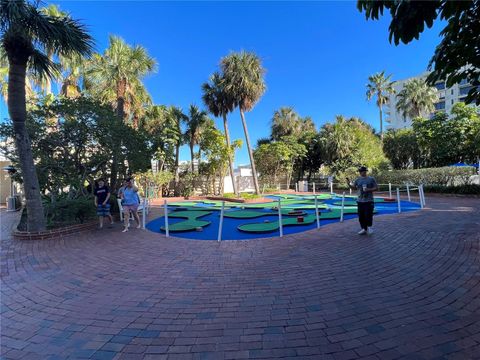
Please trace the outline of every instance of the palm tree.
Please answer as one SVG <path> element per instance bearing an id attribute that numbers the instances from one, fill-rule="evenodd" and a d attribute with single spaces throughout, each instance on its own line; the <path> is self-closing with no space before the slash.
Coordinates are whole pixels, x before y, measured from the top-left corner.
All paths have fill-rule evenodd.
<path id="1" fill-rule="evenodd" d="M 36 2 L 0 0 L 0 20 L 1 46 L 7 55 L 9 65 L 8 84 L 8 108 L 15 134 L 15 140 L 23 179 L 27 213 L 27 226 L 29 231 L 37 231 L 44 230 L 46 225 L 36 169 L 34 163 L 30 140 L 25 124 L 27 115 L 25 87 L 27 68 L 31 68 L 33 72 L 44 77 L 51 77 L 55 73 L 56 67 L 44 52 L 45 49 L 53 48 L 56 54 L 68 55 L 77 53 L 86 56 L 92 52 L 93 40 L 81 23 L 68 17 L 62 19 L 42 14 L 39 10 Z"/>
<path id="2" fill-rule="evenodd" d="M 174 180 L 175 182 L 175 192 L 176 196 L 178 195 L 179 173 L 179 156 L 180 148 L 183 143 L 184 135 L 182 132 L 182 124 L 188 120 L 188 116 L 184 114 L 181 108 L 173 106 L 168 107 L 166 116 L 168 117 L 168 122 L 175 125 L 174 126 L 178 135 L 177 140 L 175 146 L 175 162 L 174 166 L 175 176 Z"/>
<path id="3" fill-rule="evenodd" d="M 40 9 L 41 13 L 49 17 L 53 18 L 62 19 L 69 15 L 65 12 L 61 11 L 58 6 L 54 4 L 51 4 L 48 6 Z M 39 83 L 40 87 L 44 89 L 47 96 L 52 94 L 51 78 L 46 77 Z M 55 47 L 46 47 L 46 54 L 50 61 L 53 61 L 53 57 L 55 53 Z"/>
<path id="4" fill-rule="evenodd" d="M 302 128 L 302 120 L 292 107 L 283 107 L 274 112 L 272 120 L 271 129 L 271 136 L 272 140 L 277 141 L 281 140 L 282 137 L 287 136 L 292 136 L 297 137 L 300 135 Z"/>
<path id="5" fill-rule="evenodd" d="M 190 105 L 189 110 L 189 114 L 186 123 L 187 128 L 185 134 L 185 138 L 187 143 L 189 144 L 191 157 L 191 166 L 192 174 L 194 171 L 194 146 L 198 145 L 202 131 L 202 129 L 206 123 L 209 119 L 206 111 L 200 111 L 198 107 L 194 105 Z"/>
<path id="6" fill-rule="evenodd" d="M 127 120 L 125 110 L 128 94 L 134 94 L 133 89 L 138 91 L 139 87 L 144 87 L 141 83 L 141 79 L 148 74 L 154 71 L 156 67 L 156 61 L 148 55 L 146 49 L 141 46 L 137 46 L 131 47 L 121 38 L 114 36 L 110 36 L 109 43 L 109 47 L 105 50 L 104 55 L 95 54 L 92 60 L 90 67 L 87 71 L 87 80 L 89 84 L 89 90 L 94 93 L 99 94 L 105 102 L 114 102 L 118 117 L 125 121 Z"/>
<path id="7" fill-rule="evenodd" d="M 434 87 L 428 86 L 423 79 L 412 79 L 406 83 L 403 89 L 399 93 L 397 97 L 397 111 L 401 112 L 404 117 L 409 117 L 412 119 L 435 112 L 435 104 L 439 98 L 437 89 Z"/>
<path id="8" fill-rule="evenodd" d="M 256 194 L 260 193 L 257 174 L 246 122 L 244 113 L 251 110 L 259 100 L 264 93 L 266 89 L 264 78 L 265 69 L 262 66 L 260 58 L 256 54 L 249 52 L 242 51 L 238 53 L 232 53 L 221 60 L 221 68 L 225 82 L 225 91 L 228 97 L 233 99 L 235 105 L 239 108 L 243 126 L 252 169 L 252 172 Z"/>
<path id="9" fill-rule="evenodd" d="M 229 131 L 228 126 L 227 115 L 235 109 L 235 103 L 233 98 L 229 97 L 224 88 L 224 80 L 218 72 L 215 72 L 210 79 L 210 83 L 204 83 L 202 86 L 203 95 L 202 97 L 203 101 L 211 113 L 216 117 L 222 116 L 224 125 L 225 136 L 227 148 L 231 148 Z M 233 161 L 233 153 L 228 160 L 231 179 L 234 193 L 238 195 L 238 191 L 234 176 Z"/>
<path id="10" fill-rule="evenodd" d="M 368 100 L 370 100 L 376 96 L 376 103 L 379 109 L 380 123 L 380 136 L 383 141 L 383 113 L 382 108 L 387 102 L 390 94 L 394 94 L 395 92 L 392 81 L 390 81 L 392 75 L 385 77 L 385 71 L 381 72 L 368 77 L 369 83 L 367 86 L 367 91 L 366 95 Z"/>

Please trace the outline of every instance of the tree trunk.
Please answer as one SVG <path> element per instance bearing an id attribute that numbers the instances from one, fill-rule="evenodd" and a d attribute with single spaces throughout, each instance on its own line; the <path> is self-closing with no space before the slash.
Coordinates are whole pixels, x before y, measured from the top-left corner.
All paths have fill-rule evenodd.
<path id="1" fill-rule="evenodd" d="M 245 119 L 243 110 L 241 109 L 240 108 L 240 113 L 244 130 L 250 161 L 252 170 L 252 174 L 254 182 L 255 192 L 258 196 L 260 193 L 258 182 L 258 179 L 255 164 L 252 149 L 251 149 L 249 136 L 247 126 Z"/>
<path id="2" fill-rule="evenodd" d="M 26 202 L 27 218 L 27 227 L 28 231 L 40 231 L 45 230 L 46 224 L 38 179 L 33 159 L 30 139 L 26 127 L 26 119 L 27 115 L 26 108 L 25 80 L 26 76 L 27 58 L 15 61 L 12 57 L 9 57 L 9 61 L 8 106 L 9 114 L 13 124 L 15 135 L 15 141 L 21 169 Z"/>
<path id="3" fill-rule="evenodd" d="M 380 135 L 382 142 L 383 140 L 383 123 L 382 112 L 382 108 L 383 107 L 379 106 L 380 123 Z"/>
<path id="4" fill-rule="evenodd" d="M 174 192 L 175 196 L 179 196 L 178 185 L 179 187 L 179 155 L 180 143 L 179 141 L 176 145 L 175 154 L 175 167 L 174 172 L 175 170 L 174 183 Z"/>
<path id="5" fill-rule="evenodd" d="M 194 171 L 194 146 L 193 142 L 190 142 L 190 146 L 191 160 L 191 168 L 193 174 Z"/>
<path id="6" fill-rule="evenodd" d="M 124 112 L 125 105 L 125 101 L 126 83 L 126 79 L 120 79 L 117 83 L 117 107 L 116 112 L 117 110 L 117 115 L 123 122 L 125 119 L 125 110 Z"/>
<path id="7" fill-rule="evenodd" d="M 228 163 L 229 161 L 229 168 L 233 189 L 234 193 L 237 197 L 239 195 L 236 182 L 234 177 L 234 173 L 233 162 L 232 156 L 229 156 Z M 230 138 L 229 134 L 228 123 L 226 114 L 224 114 L 223 117 L 225 135 L 226 143 L 228 149 L 230 149 L 231 145 L 230 144 Z"/>

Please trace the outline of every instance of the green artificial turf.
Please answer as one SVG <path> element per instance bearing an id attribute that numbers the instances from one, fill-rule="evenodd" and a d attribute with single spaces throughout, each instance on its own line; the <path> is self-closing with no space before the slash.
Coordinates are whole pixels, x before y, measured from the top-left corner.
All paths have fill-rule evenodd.
<path id="1" fill-rule="evenodd" d="M 173 211 L 167 215 L 171 218 L 186 218 L 187 220 L 172 224 L 169 224 L 169 231 L 173 232 L 190 231 L 194 230 L 198 227 L 204 227 L 210 224 L 210 221 L 198 220 L 198 218 L 212 214 L 211 211 L 190 211 Z M 164 225 L 161 230 L 165 231 Z"/>
<path id="2" fill-rule="evenodd" d="M 236 218 L 240 219 L 255 218 L 259 217 L 266 216 L 278 215 L 278 211 L 267 212 L 263 212 L 248 210 L 238 210 L 236 211 L 225 212 L 223 216 L 230 218 Z M 300 211 L 300 213 L 293 214 L 291 209 L 283 209 L 282 207 L 282 215 L 285 216 L 302 216 L 306 214 L 304 211 Z"/>

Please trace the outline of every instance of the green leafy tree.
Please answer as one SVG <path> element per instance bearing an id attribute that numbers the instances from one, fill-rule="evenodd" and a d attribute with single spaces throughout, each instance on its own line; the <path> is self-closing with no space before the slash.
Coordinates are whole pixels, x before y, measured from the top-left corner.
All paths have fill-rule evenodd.
<path id="1" fill-rule="evenodd" d="M 138 133 L 118 119 L 110 106 L 101 104 L 98 100 L 82 96 L 74 99 L 63 98 L 57 99 L 52 104 L 38 104 L 35 110 L 30 111 L 27 123 L 27 128 L 32 141 L 32 151 L 39 175 L 39 184 L 42 195 L 52 203 L 61 198 L 75 199 L 90 196 L 93 188 L 95 178 L 108 175 L 111 171 L 112 165 L 112 159 L 115 155 L 123 165 L 121 171 L 124 175 L 138 171 L 143 171 L 149 167 L 152 150 L 147 138 Z M 13 134 L 13 127 L 8 123 L 1 126 L 1 134 L 3 138 L 11 138 Z M 60 120 L 56 132 L 49 131 L 48 121 L 53 115 Z M 15 165 L 18 161 L 18 155 L 7 146 L 3 150 Z M 116 148 L 116 140 L 119 136 L 125 138 L 124 148 Z M 90 192 L 86 186 L 86 183 L 90 183 Z M 123 164 L 128 163 L 128 168 Z M 25 177 L 21 174 L 21 180 Z"/>
<path id="2" fill-rule="evenodd" d="M 385 71 L 369 76 L 368 80 L 366 96 L 367 96 L 367 100 L 371 100 L 372 98 L 376 97 L 376 104 L 379 109 L 379 111 L 380 136 L 383 141 L 383 107 L 388 101 L 390 95 L 395 93 L 391 79 L 391 75 L 385 77 Z"/>
<path id="3" fill-rule="evenodd" d="M 477 109 L 467 106 L 463 103 L 457 103 L 452 109 L 450 118 L 445 112 L 438 112 L 430 119 L 418 118 L 414 120 L 413 127 L 426 166 L 431 167 L 447 166 L 460 161 L 471 163 L 477 162 L 480 155 L 478 141 L 478 135 L 480 127 L 480 116 Z"/>
<path id="4" fill-rule="evenodd" d="M 428 85 L 423 79 L 412 79 L 406 83 L 403 89 L 397 94 L 397 110 L 405 117 L 409 117 L 412 119 L 422 116 L 427 116 L 435 111 L 435 104 L 439 98 L 437 89 Z"/>
<path id="5" fill-rule="evenodd" d="M 250 160 L 256 195 L 260 193 L 257 174 L 246 121 L 244 113 L 247 111 L 251 111 L 264 93 L 266 89 L 264 78 L 265 69 L 262 66 L 260 58 L 254 53 L 242 51 L 238 53 L 232 53 L 222 59 L 220 64 L 224 79 L 224 88 L 228 98 L 232 98 L 236 106 L 239 108 Z"/>
<path id="6" fill-rule="evenodd" d="M 146 132 L 154 150 L 154 158 L 158 163 L 158 170 L 163 171 L 168 169 L 173 172 L 175 168 L 176 152 L 178 142 L 181 141 L 182 135 L 181 130 L 178 126 L 176 119 L 169 114 L 169 110 L 166 106 L 160 105 L 154 105 L 148 107 L 143 115 L 140 119 L 139 126 L 140 130 Z"/>
<path id="7" fill-rule="evenodd" d="M 207 184 L 211 184 L 212 193 L 223 194 L 223 181 L 227 171 L 229 159 L 233 159 L 233 152 L 242 145 L 241 140 L 234 140 L 230 146 L 226 146 L 225 136 L 221 131 L 215 128 L 213 121 L 210 120 L 205 127 L 199 144 L 203 154 L 205 155 L 206 161 L 201 164 L 201 174 L 205 175 L 207 179 Z M 215 189 L 215 183 L 218 183 L 219 188 Z M 211 192 L 210 191 L 207 186 L 207 192 Z"/>
<path id="8" fill-rule="evenodd" d="M 467 102 L 475 102 L 480 106 L 480 57 L 478 53 L 478 45 L 480 41 L 480 1 L 453 1 L 449 0 L 421 1 L 359 0 L 356 5 L 360 11 L 365 13 L 367 19 L 378 20 L 385 10 L 390 13 L 391 19 L 389 30 L 389 40 L 397 45 L 401 42 L 408 44 L 414 39 L 418 39 L 426 27 L 431 28 L 436 20 L 445 21 L 446 25 L 440 33 L 442 39 L 429 63 L 429 68 L 434 70 L 428 77 L 428 84 L 433 85 L 440 80 L 446 80 L 447 86 L 451 87 L 465 78 L 473 85 L 467 96 Z"/>
<path id="9" fill-rule="evenodd" d="M 200 111 L 198 107 L 194 105 L 190 105 L 189 110 L 188 118 L 186 120 L 186 125 L 185 138 L 188 145 L 189 145 L 191 157 L 191 168 L 192 174 L 194 171 L 194 146 L 199 144 L 201 136 L 206 124 L 210 119 L 205 111 Z M 199 159 L 200 161 L 200 154 Z"/>
<path id="10" fill-rule="evenodd" d="M 386 156 L 390 161 L 394 169 L 420 168 L 421 164 L 421 159 L 420 150 L 415 133 L 412 129 L 401 129 L 395 130 L 391 129 L 386 132 L 383 142 L 383 149 Z"/>
<path id="11" fill-rule="evenodd" d="M 306 153 L 306 149 L 304 145 L 298 144 L 294 138 L 284 137 L 283 141 L 277 141 L 261 144 L 254 152 L 255 159 L 257 163 L 262 179 L 270 185 L 278 184 L 279 176 L 284 176 L 287 180 L 287 187 L 289 187 L 295 162 L 299 158 L 304 157 Z"/>
<path id="12" fill-rule="evenodd" d="M 36 3 L 25 0 L 14 1 L 0 0 L 0 12 L 1 46 L 6 53 L 9 65 L 8 84 L 8 104 L 9 114 L 13 124 L 16 146 L 23 178 L 27 212 L 28 230 L 33 231 L 45 230 L 45 221 L 39 189 L 38 178 L 33 159 L 30 140 L 25 123 L 27 117 L 25 87 L 27 68 L 39 76 L 50 77 L 56 73 L 57 67 L 48 57 L 45 53 L 46 49 L 54 49 L 55 54 L 69 55 L 77 53 L 81 55 L 89 55 L 92 49 L 93 42 L 83 25 L 69 17 L 61 18 L 48 16 L 40 12 Z"/>
<path id="13" fill-rule="evenodd" d="M 325 163 L 338 178 L 343 181 L 346 173 L 353 171 L 360 165 L 364 165 L 373 170 L 384 168 L 389 164 L 382 150 L 381 141 L 373 132 L 372 128 L 361 120 L 357 118 L 353 118 L 347 119 L 342 116 L 337 116 L 335 123 L 328 123 L 323 126 L 320 132 L 320 137 L 325 158 Z"/>

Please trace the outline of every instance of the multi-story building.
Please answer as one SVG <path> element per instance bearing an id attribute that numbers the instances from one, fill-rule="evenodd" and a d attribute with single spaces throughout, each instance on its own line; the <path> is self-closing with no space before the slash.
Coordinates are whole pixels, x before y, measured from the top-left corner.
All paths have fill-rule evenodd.
<path id="1" fill-rule="evenodd" d="M 438 89 L 439 100 L 435 105 L 436 111 L 444 111 L 449 115 L 453 106 L 453 105 L 459 102 L 464 102 L 466 96 L 472 87 L 466 80 L 462 80 L 461 82 L 451 87 L 447 88 L 444 81 L 438 82 L 434 85 Z M 405 117 L 401 113 L 397 111 L 397 95 L 403 88 L 406 82 L 416 78 L 426 78 L 429 72 L 426 72 L 418 76 L 394 82 L 393 86 L 395 90 L 395 94 L 390 95 L 389 100 L 385 108 L 387 129 L 395 129 L 410 128 L 412 125 L 412 119 Z"/>

